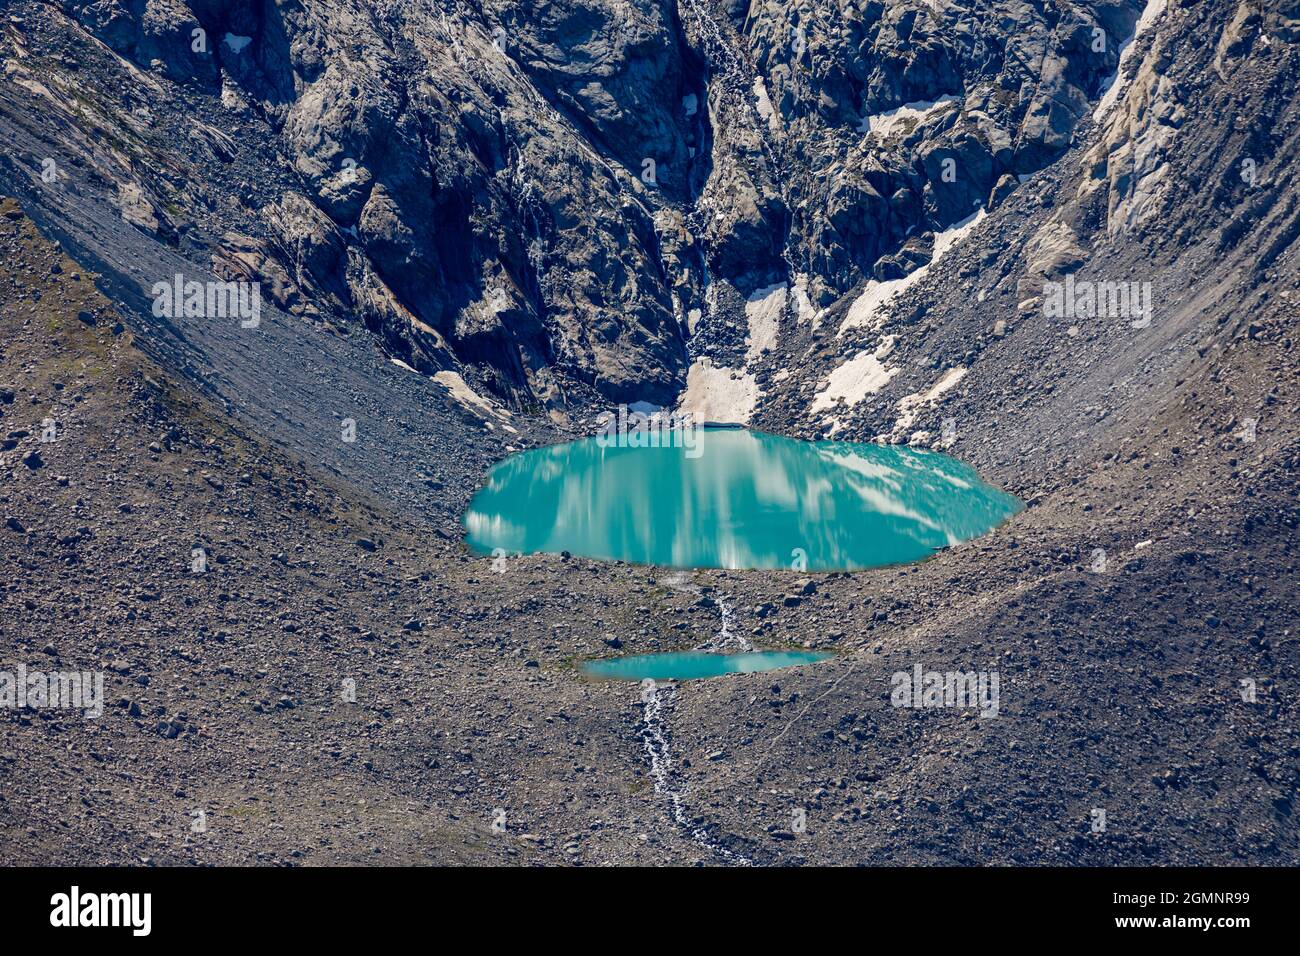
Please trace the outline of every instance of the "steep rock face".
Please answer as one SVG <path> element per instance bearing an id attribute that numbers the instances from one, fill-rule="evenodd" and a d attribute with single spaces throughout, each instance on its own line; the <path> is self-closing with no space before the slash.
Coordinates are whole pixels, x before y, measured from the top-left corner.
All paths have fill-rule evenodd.
<path id="1" fill-rule="evenodd" d="M 814 275 L 814 295 L 824 306 L 873 273 L 875 261 L 899 248 L 910 233 L 943 230 L 990 202 L 994 187 L 1005 175 L 1030 173 L 1061 155 L 1101 85 L 1114 70 L 1120 44 L 1129 34 L 1140 7 L 1137 3 L 1073 4 L 1066 15 L 1028 3 L 863 3 L 821 12 L 811 6 L 754 2 L 743 27 L 779 122 L 773 124 L 784 150 L 783 174 L 795 223 L 791 243 L 801 269 Z"/>
<path id="2" fill-rule="evenodd" d="M 644 111 L 623 109 L 611 117 L 597 82 L 587 82 L 575 98 L 547 90 L 571 114 L 590 109 L 589 131 L 609 138 L 598 153 L 537 90 L 512 58 L 524 52 L 504 26 L 458 18 L 432 5 L 311 4 L 68 3 L 63 7 L 124 56 L 202 94 L 217 96 L 226 112 L 265 122 L 300 186 L 287 218 L 284 199 L 258 212 L 289 233 L 280 236 L 283 251 L 313 251 L 291 262 L 306 286 L 331 292 L 329 305 L 362 319 L 399 358 L 426 372 L 473 364 L 505 398 L 564 403 L 553 369 L 616 400 L 669 400 L 681 378 L 684 351 L 659 264 L 652 218 L 636 193 L 655 186 L 613 171 L 605 152 L 666 154 L 665 173 L 685 167 L 683 137 L 669 119 L 641 122 Z M 654 88 L 674 68 L 636 51 L 656 51 L 666 28 L 661 18 L 656 31 L 620 35 L 612 59 L 625 87 Z M 546 52 L 546 30 L 519 34 Z M 541 27 L 558 29 L 550 10 L 538 10 Z M 338 236 L 348 236 L 348 255 L 338 248 Z"/>
<path id="3" fill-rule="evenodd" d="M 666 0 L 637 4 L 622 0 L 565 0 L 532 4 L 527 10 L 515 3 L 498 3 L 488 6 L 489 18 L 500 24 L 499 43 L 516 58 L 537 89 L 567 117 L 596 150 L 640 178 L 653 162 L 654 184 L 675 200 L 689 200 L 706 153 L 707 115 L 701 108 L 705 92 L 678 28 L 674 5 Z"/>
<path id="4" fill-rule="evenodd" d="M 1257 339 L 1292 349 L 1286 318 L 1295 281 L 1295 243 L 1300 234 L 1293 157 L 1300 125 L 1288 106 L 1296 100 L 1294 22 L 1281 11 L 1230 0 L 1213 4 L 1148 0 L 1115 68 L 1076 126 L 1076 142 L 1063 157 L 1003 194 L 989 215 L 912 247 L 912 240 L 878 262 L 875 280 L 826 311 L 820 328 L 794 329 L 771 365 L 791 370 L 767 389 L 754 420 L 763 427 L 798 418 L 806 434 L 942 448 L 1020 474 L 1027 456 L 1046 462 L 1123 425 L 1136 427 L 1187 379 L 1186 364 L 1224 349 L 1250 349 Z M 836 387 L 860 365 L 877 373 L 850 389 Z M 1051 305 L 1075 287 L 1085 290 L 1067 315 Z"/>
<path id="5" fill-rule="evenodd" d="M 742 302 L 779 283 L 791 291 L 779 334 L 799 337 L 849 292 L 881 282 L 901 282 L 924 269 L 978 216 L 1006 202 L 1024 179 L 1061 157 L 1116 70 L 1120 51 L 1144 7 L 1138 0 L 1050 7 L 1027 3 L 857 3 L 824 10 L 808 4 L 751 3 L 724 7 L 726 15 L 708 16 L 709 5 L 693 0 L 681 4 L 685 33 L 714 69 L 709 78 L 714 147 L 713 173 L 696 206 L 711 283 L 700 334 L 690 344 L 697 368 L 724 369 L 746 394 L 781 373 L 781 364 L 750 355 L 742 365 L 729 359 L 749 322 L 719 304 L 738 297 Z M 688 393 L 684 405 L 712 404 L 712 397 Z M 717 254 L 742 244 L 741 255 L 725 258 Z"/>
<path id="6" fill-rule="evenodd" d="M 120 55 L 119 76 L 69 78 L 103 91 L 119 83 L 163 83 L 192 113 L 170 118 L 193 127 L 196 108 L 212 132 L 195 134 L 204 159 L 149 143 L 116 176 L 132 219 L 168 242 L 178 237 L 168 206 L 188 206 L 150 168 L 169 165 L 193 192 L 223 193 L 223 166 L 244 163 L 267 194 L 213 198 L 217 213 L 241 205 L 299 296 L 299 315 L 367 325 L 392 354 L 425 373 L 464 368 L 503 399 L 560 407 L 593 399 L 671 402 L 684 385 L 689 338 L 703 326 L 724 337 L 740 316 L 733 303 L 775 284 L 801 288 L 801 302 L 824 308 L 866 279 L 906 273 L 925 264 L 928 238 L 1015 191 L 1016 179 L 1059 156 L 1117 64 L 1118 49 L 1142 11 L 1140 0 L 1103 0 L 1058 8 L 1011 0 L 969 3 L 867 0 L 825 10 L 806 4 L 704 0 L 584 0 L 470 7 L 455 0 L 404 3 L 177 0 L 62 0 L 56 7 Z M 222 142 L 223 116 L 241 123 L 244 139 Z M 187 228 L 199 233 L 208 224 L 200 215 Z"/>

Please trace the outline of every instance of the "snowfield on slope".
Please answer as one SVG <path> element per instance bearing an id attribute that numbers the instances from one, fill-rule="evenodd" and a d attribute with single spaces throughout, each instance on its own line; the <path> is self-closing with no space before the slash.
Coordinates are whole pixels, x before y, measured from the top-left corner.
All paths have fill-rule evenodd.
<path id="1" fill-rule="evenodd" d="M 987 215 L 986 210 L 982 208 L 976 212 L 946 229 L 935 234 L 933 254 L 930 262 L 918 268 L 903 278 L 883 281 L 869 280 L 858 298 L 854 301 L 841 324 L 838 335 L 842 336 L 851 329 L 873 325 L 884 308 L 901 293 L 919 282 L 929 273 L 930 269 L 971 232 Z"/>
<path id="2" fill-rule="evenodd" d="M 761 393 L 752 374 L 742 370 L 715 366 L 710 358 L 700 358 L 695 361 L 688 371 L 687 384 L 679 405 L 679 412 L 692 414 L 697 422 L 709 421 L 742 424 L 749 424 Z"/>

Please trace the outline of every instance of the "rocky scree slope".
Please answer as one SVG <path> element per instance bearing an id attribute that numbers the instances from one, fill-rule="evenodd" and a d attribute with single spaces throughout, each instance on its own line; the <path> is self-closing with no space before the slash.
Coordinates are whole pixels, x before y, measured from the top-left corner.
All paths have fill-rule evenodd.
<path id="1" fill-rule="evenodd" d="M 633 613 L 616 602 L 645 588 L 639 571 L 557 560 L 499 576 L 405 510 L 286 454 L 149 360 L 88 271 L 40 233 L 16 202 L 0 201 L 0 670 L 97 672 L 103 675 L 103 714 L 88 720 L 78 709 L 0 707 L 0 860 L 7 865 L 136 865 L 485 864 L 604 861 L 669 863 L 689 850 L 689 842 L 669 832 L 642 840 L 658 810 L 642 769 L 599 759 L 624 747 L 617 724 L 596 711 L 627 706 L 611 688 L 592 696 L 563 663 L 590 650 L 588 633 L 569 633 L 578 612 L 604 606 L 611 627 L 628 634 Z M 493 831 L 496 807 L 508 808 L 508 831 Z"/>
<path id="2" fill-rule="evenodd" d="M 815 76 L 783 75 L 769 58 L 759 97 L 756 37 L 800 39 L 793 13 L 682 2 L 672 23 L 684 40 L 682 115 L 699 84 L 685 150 L 708 144 L 698 175 L 643 182 L 641 159 L 599 90 L 557 65 L 529 73 L 516 58 L 499 66 L 541 94 L 525 126 L 553 123 L 648 212 L 676 301 L 659 365 L 585 368 L 583 354 L 539 372 L 464 352 L 476 338 L 420 318 L 368 247 L 356 250 L 381 316 L 334 308 L 325 285 L 349 274 L 298 266 L 315 241 L 286 246 L 266 209 L 297 192 L 311 221 L 331 204 L 307 184 L 275 114 L 297 100 L 297 84 L 251 98 L 237 68 L 219 70 L 220 87 L 166 67 L 176 46 L 135 39 L 210 16 L 181 5 L 93 5 L 19 4 L 6 7 L 0 122 L 13 149 L 0 156 L 0 176 L 41 225 L 97 272 L 141 348 L 168 372 L 295 452 L 288 462 L 310 484 L 331 468 L 397 506 L 386 548 L 412 513 L 450 520 L 487 462 L 528 439 L 530 416 L 474 403 L 460 386 L 536 409 L 659 394 L 637 376 L 668 374 L 670 400 L 693 363 L 751 387 L 753 422 L 773 430 L 944 445 L 1029 501 L 1029 510 L 990 537 L 909 568 L 792 582 L 790 574 L 694 572 L 698 601 L 670 573 L 534 556 L 500 576 L 416 530 L 407 556 L 381 550 L 381 578 L 346 610 L 320 596 L 358 639 L 307 641 L 288 589 L 261 598 L 292 613 L 269 639 L 235 602 L 223 602 L 238 627 L 181 667 L 148 628 L 130 646 L 162 698 L 124 705 L 112 744 L 139 763 L 201 742 L 209 722 L 226 748 L 258 732 L 240 767 L 258 801 L 337 777 L 350 802 L 392 792 L 390 840 L 359 841 L 338 852 L 339 806 L 289 816 L 277 805 L 244 838 L 206 844 L 204 860 L 329 858 L 428 858 L 413 800 L 487 827 L 492 804 L 524 808 L 508 847 L 578 861 L 724 862 L 677 826 L 647 773 L 635 692 L 573 679 L 575 657 L 689 648 L 716 635 L 719 597 L 756 644 L 835 649 L 835 661 L 770 678 L 737 675 L 682 690 L 666 728 L 692 824 L 754 862 L 1294 862 L 1296 770 L 1295 350 L 1294 3 L 1157 3 L 1023 11 L 1027 34 L 1041 15 L 1040 52 L 1085 16 L 1116 17 L 1106 36 L 1139 32 L 1122 63 L 1112 42 L 1094 79 L 1053 66 L 1063 92 L 1031 110 L 1028 88 L 1000 98 L 1021 159 L 991 186 L 982 219 L 927 218 L 872 272 L 809 267 L 790 190 L 829 180 L 814 156 L 833 136 L 791 143 L 772 128 L 822 129 L 822 93 L 897 91 L 860 113 L 874 153 L 954 119 L 956 91 L 900 78 L 945 73 L 977 26 L 921 36 L 933 17 L 972 18 L 981 7 L 867 5 L 907 46 L 872 40 L 864 80 L 833 80 L 829 53 L 815 111 L 794 111 Z M 57 575 L 71 530 L 40 526 L 54 492 L 29 480 L 32 416 L 24 413 L 5 467 L 23 482 L 9 497 L 6 554 L 28 563 L 9 599 L 27 615 L 53 614 L 86 585 Z M 112 777 L 114 816 L 34 791 L 50 743 L 13 745 L 15 820 L 63 850 L 112 825 L 121 831 L 103 859 L 128 860 L 157 828 Z M 272 301 L 259 339 L 217 322 L 155 322 L 145 292 L 162 275 L 205 268 L 262 277 Z M 1004 720 L 890 708 L 889 675 L 918 663 L 940 669 L 995 666 L 1004 674 Z M 353 750 L 312 734 L 297 702 L 334 700 L 341 656 L 370 649 L 381 658 L 387 695 Z M 1047 318 L 1044 281 L 1151 281 L 1153 321 Z M 222 59 L 273 47 L 284 5 L 254 22 L 215 20 Z M 166 786 L 181 848 L 197 773 L 186 760 Z M 975 159 L 941 155 L 939 174 L 912 181 L 941 205 Z M 433 694 L 411 695 L 403 674 L 429 666 L 433 647 L 455 664 Z M 340 444 L 338 420 L 361 405 L 381 441 Z M 228 809 L 228 752 L 211 762 L 204 798 Z M 37 617 L 18 645 L 30 657 L 67 626 Z M 302 561 L 342 561 L 349 538 L 305 541 Z M 44 291 L 44 260 L 10 278 L 19 300 Z M 96 506 L 135 549 L 141 525 L 95 495 Z M 93 601 L 139 619 L 155 591 Z M 369 220 L 336 222 L 350 263 Z M 592 244 L 585 211 L 563 222 L 564 242 Z M 247 468 L 216 474 L 210 456 L 191 465 L 232 489 Z M 145 573 L 175 575 L 171 538 Z M 228 654 L 241 683 L 226 688 L 211 663 Z M 342 32 L 341 49 L 360 57 L 369 34 Z M 1053 57 L 1017 57 L 1035 83 Z M 386 23 L 406 14 L 372 5 L 355 15 Z M 569 4 L 555 29 L 588 34 Z M 427 764 L 439 728 L 457 743 Z M 419 375 L 372 354 L 371 336 Z M 789 832 L 791 807 L 807 810 L 807 833 Z M 991 38 L 1016 33 L 998 4 Z M 812 23 L 802 52 L 831 49 Z M 52 352 L 43 342 L 19 361 L 39 367 Z M 43 158 L 54 158 L 65 178 L 42 182 Z M 31 394 L 67 392 L 63 371 Z M 325 579 L 351 580 L 356 568 L 316 568 Z M 1110 829 L 1092 833 L 1093 809 L 1108 809 Z M 1025 122 L 1055 144 L 1037 155 Z M 509 25 L 502 45 L 521 50 L 519 25 Z M 1108 552 L 1107 572 L 1090 571 L 1094 550 Z M 52 476 L 81 482 L 71 460 Z M 502 39 L 484 19 L 480 44 Z M 106 570 L 107 591 L 128 586 Z"/>
<path id="3" fill-rule="evenodd" d="M 1179 402 L 1153 412 L 1133 445 L 1062 462 L 1054 487 L 1007 527 L 916 566 L 799 579 L 786 572 L 676 572 L 545 556 L 512 559 L 502 574 L 353 486 L 287 457 L 150 362 L 83 268 L 42 237 L 15 203 L 0 202 L 0 383 L 0 567 L 0 632 L 9 657 L 33 668 L 103 671 L 107 709 L 96 721 L 63 710 L 4 710 L 0 725 L 0 822 L 7 863 L 733 863 L 1289 863 L 1298 858 L 1293 806 L 1298 788 L 1295 483 L 1300 444 L 1293 408 L 1296 367 L 1282 348 L 1225 332 Z M 836 655 L 818 666 L 684 684 L 657 715 L 647 710 L 638 685 L 582 680 L 573 670 L 583 657 L 682 649 L 744 635 L 757 646 L 812 646 Z M 891 674 L 923 668 L 995 668 L 1002 676 L 999 718 L 890 707 Z M 646 758 L 644 736 L 653 718 L 672 760 L 666 782 L 681 796 L 680 818 Z M 1242 409 L 1259 418 L 1257 434 L 1240 431 Z M 1110 555 L 1103 572 L 1092 563 L 1097 547 Z M 795 808 L 808 826 L 790 829 Z"/>

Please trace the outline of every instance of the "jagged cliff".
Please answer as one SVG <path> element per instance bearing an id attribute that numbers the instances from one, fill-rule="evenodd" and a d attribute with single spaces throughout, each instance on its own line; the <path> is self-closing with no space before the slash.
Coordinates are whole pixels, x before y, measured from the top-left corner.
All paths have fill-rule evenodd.
<path id="1" fill-rule="evenodd" d="M 700 0 L 513 4 L 128 0 L 68 1 L 31 8 L 8 26 L 8 82 L 41 86 L 42 106 L 68 122 L 64 162 L 91 171 L 119 196 L 123 217 L 161 242 L 190 248 L 200 266 L 215 264 L 267 281 L 280 305 L 309 321 L 365 325 L 392 355 L 425 372 L 462 369 L 506 403 L 562 408 L 594 391 L 606 401 L 674 402 L 683 386 L 694 332 L 737 320 L 745 298 L 783 283 L 800 309 L 825 308 L 865 280 L 899 278 L 928 262 L 936 233 L 1006 199 L 1018 181 L 1060 156 L 1110 78 L 1143 5 L 1137 0 L 1069 4 L 865 2 L 835 7 Z"/>

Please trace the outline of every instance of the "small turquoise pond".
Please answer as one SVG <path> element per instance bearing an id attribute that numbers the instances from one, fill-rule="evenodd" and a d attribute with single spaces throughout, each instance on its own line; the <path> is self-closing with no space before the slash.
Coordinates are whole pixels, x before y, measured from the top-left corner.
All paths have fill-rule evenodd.
<path id="1" fill-rule="evenodd" d="M 686 680 L 715 677 L 728 674 L 757 672 L 811 663 L 828 658 L 828 653 L 771 651 L 730 654 L 694 652 L 652 654 L 612 659 L 589 661 L 583 665 L 586 673 L 597 677 L 627 680 Z"/>
<path id="2" fill-rule="evenodd" d="M 971 466 L 943 454 L 900 447 L 824 441 L 806 442 L 741 429 L 709 429 L 697 433 L 692 447 L 614 447 L 596 437 L 519 453 L 495 465 L 464 516 L 468 545 L 478 553 L 568 553 L 589 558 L 680 568 L 779 569 L 822 571 L 860 569 L 918 560 L 940 549 L 984 534 L 1021 509 L 1018 499 L 983 482 Z"/>

